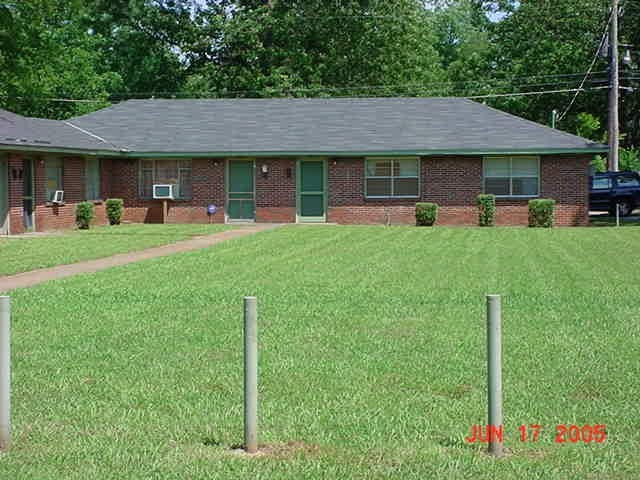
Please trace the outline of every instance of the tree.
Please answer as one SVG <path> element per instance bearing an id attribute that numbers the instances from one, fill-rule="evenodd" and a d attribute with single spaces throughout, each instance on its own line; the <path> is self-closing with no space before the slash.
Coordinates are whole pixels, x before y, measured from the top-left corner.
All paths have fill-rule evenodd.
<path id="1" fill-rule="evenodd" d="M 105 106 L 109 91 L 119 85 L 120 78 L 110 72 L 100 71 L 98 67 L 102 60 L 96 49 L 98 42 L 83 30 L 77 18 L 85 12 L 81 1 L 58 2 L 54 0 L 30 0 L 23 2 L 3 5 L 0 9 L 0 36 L 3 40 L 0 45 L 0 102 L 3 107 L 27 115 L 55 118 L 64 118 Z M 50 98 L 84 98 L 95 99 L 93 103 L 53 102 Z"/>
<path id="2" fill-rule="evenodd" d="M 417 0 L 395 0 L 387 2 L 353 1 L 327 2 L 319 0 L 299 1 L 245 1 L 236 2 L 222 14 L 218 8 L 214 14 L 222 36 L 209 39 L 217 47 L 210 60 L 194 71 L 188 82 L 191 88 L 209 88 L 214 95 L 221 94 L 244 96 L 311 95 L 366 95 L 414 93 L 424 91 L 424 84 L 444 80 L 444 73 L 439 64 L 438 54 L 433 46 L 432 17 Z M 398 85 L 414 85 L 410 88 L 399 88 Z"/>
<path id="3" fill-rule="evenodd" d="M 491 41 L 495 45 L 494 58 L 495 68 L 508 80 L 512 92 L 520 88 L 525 91 L 564 89 L 576 88 L 590 64 L 603 33 L 608 15 L 607 4 L 601 0 L 565 0 L 551 2 L 547 0 L 529 0 L 520 2 L 503 2 L 502 6 L 509 14 L 494 27 Z M 495 101 L 496 106 L 542 123 L 547 123 L 553 109 L 562 110 L 570 101 L 572 93 L 519 97 Z M 570 113 L 559 127 L 571 131 L 576 131 L 575 116 L 578 112 L 589 112 L 599 119 L 605 120 L 606 90 L 584 92 L 579 95 Z M 596 73 L 587 80 L 586 87 L 602 86 L 607 84 L 607 73 Z M 595 72 L 606 70 L 606 60 L 600 58 L 594 67 Z M 579 74 L 571 77 L 546 77 L 550 75 L 575 74 Z"/>

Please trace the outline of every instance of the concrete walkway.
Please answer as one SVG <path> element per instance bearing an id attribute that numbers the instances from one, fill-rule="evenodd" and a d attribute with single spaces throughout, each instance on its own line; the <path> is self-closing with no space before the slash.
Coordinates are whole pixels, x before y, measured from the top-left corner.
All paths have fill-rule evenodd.
<path id="1" fill-rule="evenodd" d="M 15 289 L 28 287 L 49 281 L 84 273 L 90 273 L 143 260 L 170 255 L 177 253 L 205 248 L 227 240 L 243 237 L 267 230 L 279 227 L 279 224 L 255 224 L 255 225 L 239 227 L 219 233 L 205 236 L 200 236 L 170 244 L 164 245 L 143 250 L 119 254 L 103 258 L 35 270 L 8 276 L 0 277 L 0 293 Z"/>

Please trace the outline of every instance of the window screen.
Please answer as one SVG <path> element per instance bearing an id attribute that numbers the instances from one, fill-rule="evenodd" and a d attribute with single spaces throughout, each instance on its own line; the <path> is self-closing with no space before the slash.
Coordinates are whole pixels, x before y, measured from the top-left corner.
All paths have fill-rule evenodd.
<path id="1" fill-rule="evenodd" d="M 484 159 L 484 192 L 493 194 L 497 196 L 511 196 L 530 197 L 539 195 L 539 159 L 536 157 L 488 157 Z"/>
<path id="2" fill-rule="evenodd" d="M 386 158 L 382 159 L 366 159 L 365 180 L 366 196 L 370 198 L 404 198 L 417 197 L 419 194 L 419 159 L 395 159 Z"/>

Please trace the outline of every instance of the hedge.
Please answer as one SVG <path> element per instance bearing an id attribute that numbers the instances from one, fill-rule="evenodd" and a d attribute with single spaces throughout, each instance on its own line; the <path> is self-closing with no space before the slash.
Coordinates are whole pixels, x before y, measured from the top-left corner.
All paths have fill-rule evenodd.
<path id="1" fill-rule="evenodd" d="M 106 210 L 107 216 L 109 220 L 110 225 L 120 225 L 123 212 L 123 200 L 118 198 L 111 198 L 106 200 Z"/>
<path id="2" fill-rule="evenodd" d="M 553 227 L 554 221 L 555 200 L 551 199 L 533 199 L 529 201 L 529 212 L 528 219 L 529 227 L 539 227 L 548 228 Z"/>
<path id="3" fill-rule="evenodd" d="M 479 194 L 477 197 L 477 204 L 479 211 L 479 226 L 494 226 L 495 222 L 496 207 L 495 194 Z"/>
<path id="4" fill-rule="evenodd" d="M 416 225 L 421 226 L 432 226 L 436 222 L 438 213 L 438 205 L 435 203 L 417 203 L 416 206 L 415 217 L 416 215 Z"/>
<path id="5" fill-rule="evenodd" d="M 80 229 L 89 229 L 91 221 L 93 220 L 95 216 L 93 203 L 89 202 L 82 202 L 77 204 L 76 209 L 76 223 Z"/>

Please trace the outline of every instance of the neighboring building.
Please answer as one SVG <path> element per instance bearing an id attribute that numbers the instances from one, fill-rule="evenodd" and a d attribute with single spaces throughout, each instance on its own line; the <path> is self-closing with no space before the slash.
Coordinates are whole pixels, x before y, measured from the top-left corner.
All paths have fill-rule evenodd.
<path id="1" fill-rule="evenodd" d="M 557 203 L 556 218 L 559 225 L 586 225 L 588 220 L 589 164 L 595 153 L 607 151 L 607 147 L 461 98 L 318 98 L 310 99 L 131 100 L 67 121 L 26 118 L 0 110 L 0 231 L 17 233 L 29 228 L 43 230 L 72 227 L 76 203 L 87 199 L 96 203 L 97 222 L 105 222 L 103 199 L 114 197 L 125 199 L 125 221 L 160 222 L 163 216 L 162 201 L 152 199 L 152 184 L 175 184 L 176 199 L 168 203 L 167 222 L 249 221 L 270 222 L 413 223 L 415 202 L 430 201 L 440 204 L 439 224 L 477 224 L 476 195 L 484 191 L 497 194 L 497 224 L 526 225 L 528 199 L 538 197 L 554 198 Z M 64 204 L 51 203 L 56 190 L 64 190 Z M 210 217 L 206 206 L 215 205 L 218 211 Z"/>

